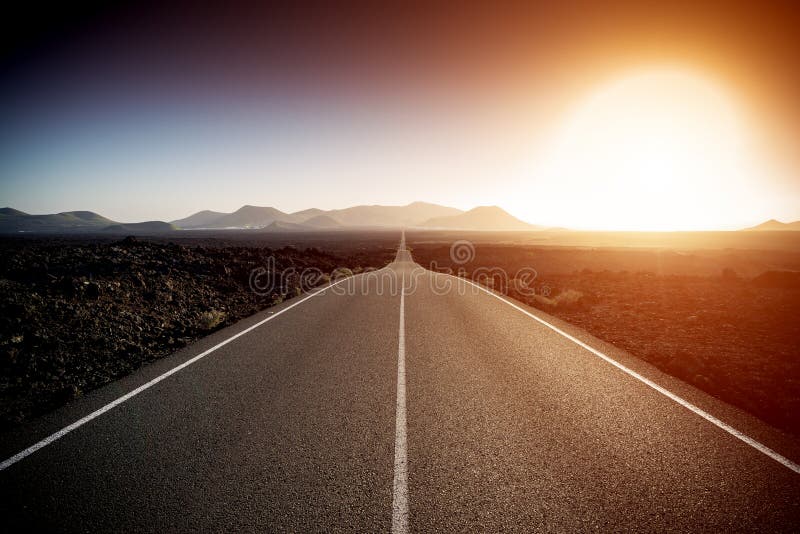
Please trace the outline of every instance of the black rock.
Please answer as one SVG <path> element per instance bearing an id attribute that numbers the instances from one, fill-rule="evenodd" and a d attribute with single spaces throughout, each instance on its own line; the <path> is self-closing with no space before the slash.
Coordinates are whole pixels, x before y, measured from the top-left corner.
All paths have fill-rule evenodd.
<path id="1" fill-rule="evenodd" d="M 100 297 L 101 291 L 100 287 L 96 282 L 91 282 L 85 285 L 85 296 L 90 299 L 96 299 Z"/>

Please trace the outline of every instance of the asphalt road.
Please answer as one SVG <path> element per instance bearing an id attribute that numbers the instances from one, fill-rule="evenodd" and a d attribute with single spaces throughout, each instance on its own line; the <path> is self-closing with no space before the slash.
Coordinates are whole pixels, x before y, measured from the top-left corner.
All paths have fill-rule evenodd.
<path id="1" fill-rule="evenodd" d="M 215 334 L 0 438 L 0 488 L 1 531 L 117 532 L 224 531 L 449 531 L 799 531 L 800 523 L 800 445 L 790 437 L 578 330 L 531 308 L 513 305 L 464 281 L 418 267 L 402 242 L 395 262 L 380 272 L 353 277 L 311 296 L 293 299 Z M 535 315 L 562 331 L 552 329 L 527 314 Z M 619 367 L 586 349 L 596 349 Z"/>

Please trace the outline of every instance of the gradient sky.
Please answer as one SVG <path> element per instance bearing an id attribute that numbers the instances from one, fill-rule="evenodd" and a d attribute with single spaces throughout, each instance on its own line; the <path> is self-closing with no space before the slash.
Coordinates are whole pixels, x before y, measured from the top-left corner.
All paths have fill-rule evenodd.
<path id="1" fill-rule="evenodd" d="M 800 220 L 800 125 L 799 11 L 790 3 L 634 2 L 545 3 L 523 7 L 495 3 L 455 8 L 306 9 L 238 8 L 199 9 L 190 3 L 173 7 L 67 8 L 5 21 L 0 93 L 0 204 L 35 213 L 88 209 L 119 221 L 172 220 L 202 209 L 232 211 L 244 204 L 271 205 L 288 212 L 310 207 L 337 208 L 363 203 L 400 204 L 421 200 L 466 208 L 493 203 L 532 223 L 594 229 L 722 229 L 743 227 L 770 218 Z"/>

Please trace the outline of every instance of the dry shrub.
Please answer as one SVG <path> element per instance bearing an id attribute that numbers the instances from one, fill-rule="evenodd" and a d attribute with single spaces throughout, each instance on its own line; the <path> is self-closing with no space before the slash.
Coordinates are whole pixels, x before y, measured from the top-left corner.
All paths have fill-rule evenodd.
<path id="1" fill-rule="evenodd" d="M 575 306 L 580 305 L 584 297 L 583 293 L 579 291 L 571 289 L 568 289 L 558 294 L 554 299 L 557 306 L 564 307 Z"/>
<path id="2" fill-rule="evenodd" d="M 224 322 L 226 316 L 225 312 L 215 309 L 211 309 L 201 313 L 198 320 L 199 327 L 204 330 L 210 330 L 218 326 Z"/>
<path id="3" fill-rule="evenodd" d="M 532 296 L 532 302 L 534 306 L 554 308 L 561 308 L 563 309 L 581 307 L 587 303 L 584 293 L 573 289 L 568 289 L 551 298 L 538 294 Z"/>

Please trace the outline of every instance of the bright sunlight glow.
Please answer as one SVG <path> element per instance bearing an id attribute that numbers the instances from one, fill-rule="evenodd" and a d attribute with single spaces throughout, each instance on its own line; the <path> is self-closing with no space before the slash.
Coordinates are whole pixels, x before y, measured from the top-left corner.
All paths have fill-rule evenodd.
<path id="1" fill-rule="evenodd" d="M 715 84 L 690 72 L 673 69 L 657 69 L 636 73 L 601 86 L 576 106 L 560 124 L 534 171 L 529 198 L 535 200 L 519 212 L 532 212 L 529 219 L 542 220 L 542 202 L 549 207 L 560 205 L 569 210 L 575 228 L 621 230 L 686 230 L 716 227 L 721 220 L 731 220 L 743 202 L 753 202 L 751 191 L 760 178 L 742 117 L 733 99 Z M 558 221 L 558 213 L 546 213 L 548 219 Z"/>

